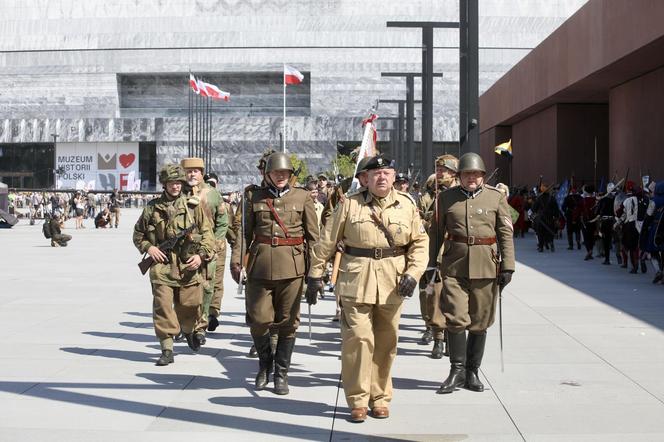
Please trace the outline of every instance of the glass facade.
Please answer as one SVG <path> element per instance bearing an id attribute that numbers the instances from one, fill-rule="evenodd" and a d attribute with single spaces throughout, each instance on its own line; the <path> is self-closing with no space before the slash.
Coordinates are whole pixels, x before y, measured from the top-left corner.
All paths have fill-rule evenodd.
<path id="1" fill-rule="evenodd" d="M 0 180 L 10 187 L 23 188 L 48 188 L 53 187 L 54 147 L 53 143 L 0 143 Z"/>

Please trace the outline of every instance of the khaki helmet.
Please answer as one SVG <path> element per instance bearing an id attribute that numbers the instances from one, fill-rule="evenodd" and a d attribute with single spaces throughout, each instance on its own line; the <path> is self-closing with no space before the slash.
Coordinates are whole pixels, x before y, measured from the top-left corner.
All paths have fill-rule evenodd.
<path id="1" fill-rule="evenodd" d="M 459 160 L 453 155 L 449 154 L 445 154 L 436 158 L 435 165 L 438 166 L 442 166 L 452 171 L 453 172 L 457 173 L 458 171 Z"/>
<path id="2" fill-rule="evenodd" d="M 294 171 L 290 158 L 287 154 L 283 153 L 273 153 L 267 158 L 265 168 L 265 172 L 266 174 L 276 170 L 288 170 L 292 172 Z"/>
<path id="3" fill-rule="evenodd" d="M 204 162 L 202 158 L 194 157 L 190 157 L 192 158 L 184 158 L 181 162 L 181 167 L 185 169 L 196 168 L 201 169 L 204 173 L 205 167 Z"/>
<path id="4" fill-rule="evenodd" d="M 159 182 L 163 185 L 170 181 L 179 181 L 186 182 L 186 178 L 184 170 L 179 165 L 175 164 L 168 164 L 160 171 L 159 176 Z"/>
<path id="5" fill-rule="evenodd" d="M 463 172 L 476 171 L 480 171 L 486 173 L 485 165 L 480 155 L 471 152 L 469 153 L 463 154 L 459 160 L 459 164 L 458 169 L 459 173 Z"/>

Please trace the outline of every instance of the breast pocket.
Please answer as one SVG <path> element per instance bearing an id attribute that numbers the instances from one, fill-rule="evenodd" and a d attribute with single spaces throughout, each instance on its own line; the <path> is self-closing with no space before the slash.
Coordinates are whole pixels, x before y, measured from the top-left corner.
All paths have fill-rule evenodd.
<path id="1" fill-rule="evenodd" d="M 292 225 L 297 225 L 301 223 L 302 215 L 304 208 L 304 203 L 288 203 L 283 205 L 283 221 L 291 224 Z"/>
<path id="2" fill-rule="evenodd" d="M 347 224 L 344 232 L 344 236 L 350 243 L 367 243 L 366 248 L 372 245 L 376 242 L 375 235 L 376 226 L 371 219 L 367 217 L 353 216 Z"/>
<path id="3" fill-rule="evenodd" d="M 407 219 L 403 217 L 395 216 L 393 215 L 389 217 L 388 227 L 387 227 L 390 232 L 395 240 L 396 245 L 403 245 L 408 243 L 410 239 L 411 231 L 411 226 Z"/>

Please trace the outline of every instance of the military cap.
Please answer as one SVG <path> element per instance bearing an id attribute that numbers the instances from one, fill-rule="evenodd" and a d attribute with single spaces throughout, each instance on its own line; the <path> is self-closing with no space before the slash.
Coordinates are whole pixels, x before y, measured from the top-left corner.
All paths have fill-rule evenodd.
<path id="1" fill-rule="evenodd" d="M 179 181 L 186 182 L 186 178 L 184 170 L 179 165 L 175 164 L 168 164 L 160 171 L 159 176 L 159 180 L 161 184 L 165 184 L 170 181 Z"/>
<path id="2" fill-rule="evenodd" d="M 184 158 L 181 162 L 181 167 L 185 169 L 196 168 L 198 168 L 204 171 L 205 167 L 204 162 L 202 158 L 195 157 L 192 157 L 188 158 Z"/>
<path id="3" fill-rule="evenodd" d="M 407 176 L 405 173 L 401 172 L 400 172 L 396 175 L 395 179 L 395 183 L 403 182 L 407 182 L 409 181 Z"/>
<path id="4" fill-rule="evenodd" d="M 367 163 L 364 170 L 370 171 L 368 170 L 381 169 L 387 168 L 394 169 L 395 167 L 395 162 L 389 159 L 383 155 L 377 155 L 379 156 L 372 157 Z"/>
<path id="5" fill-rule="evenodd" d="M 436 166 L 442 166 L 454 172 L 458 172 L 458 164 L 459 160 L 453 155 L 449 154 L 445 154 L 436 158 L 435 163 Z"/>

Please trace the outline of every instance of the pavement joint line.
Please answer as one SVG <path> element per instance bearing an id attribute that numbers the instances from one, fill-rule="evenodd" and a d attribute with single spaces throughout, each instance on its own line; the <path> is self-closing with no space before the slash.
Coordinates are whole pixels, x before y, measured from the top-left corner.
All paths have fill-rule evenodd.
<path id="1" fill-rule="evenodd" d="M 480 371 L 486 380 L 492 392 L 496 398 L 519 434 L 524 442 L 526 442 L 526 439 L 518 425 L 506 406 L 501 399 L 497 391 L 493 386 L 489 378 L 484 371 L 480 367 Z"/>
<path id="2" fill-rule="evenodd" d="M 526 303 L 517 295 L 513 295 L 520 303 L 538 315 L 563 333 L 573 341 L 580 345 L 592 354 L 638 387 L 663 405 L 664 405 L 664 400 L 652 392 L 650 391 L 637 381 L 618 368 L 578 339 L 570 334 L 563 328 L 551 320 L 545 315 Z M 629 314 L 618 309 L 622 314 Z M 539 271 L 535 269 L 531 268 L 533 271 Z"/>
<path id="3" fill-rule="evenodd" d="M 334 409 L 332 423 L 331 427 L 330 432 L 329 442 L 331 442 L 333 438 L 334 434 L 334 429 L 337 416 L 338 405 L 339 399 L 339 395 L 341 388 L 341 374 L 340 372 L 337 386 L 337 390 Z"/>

